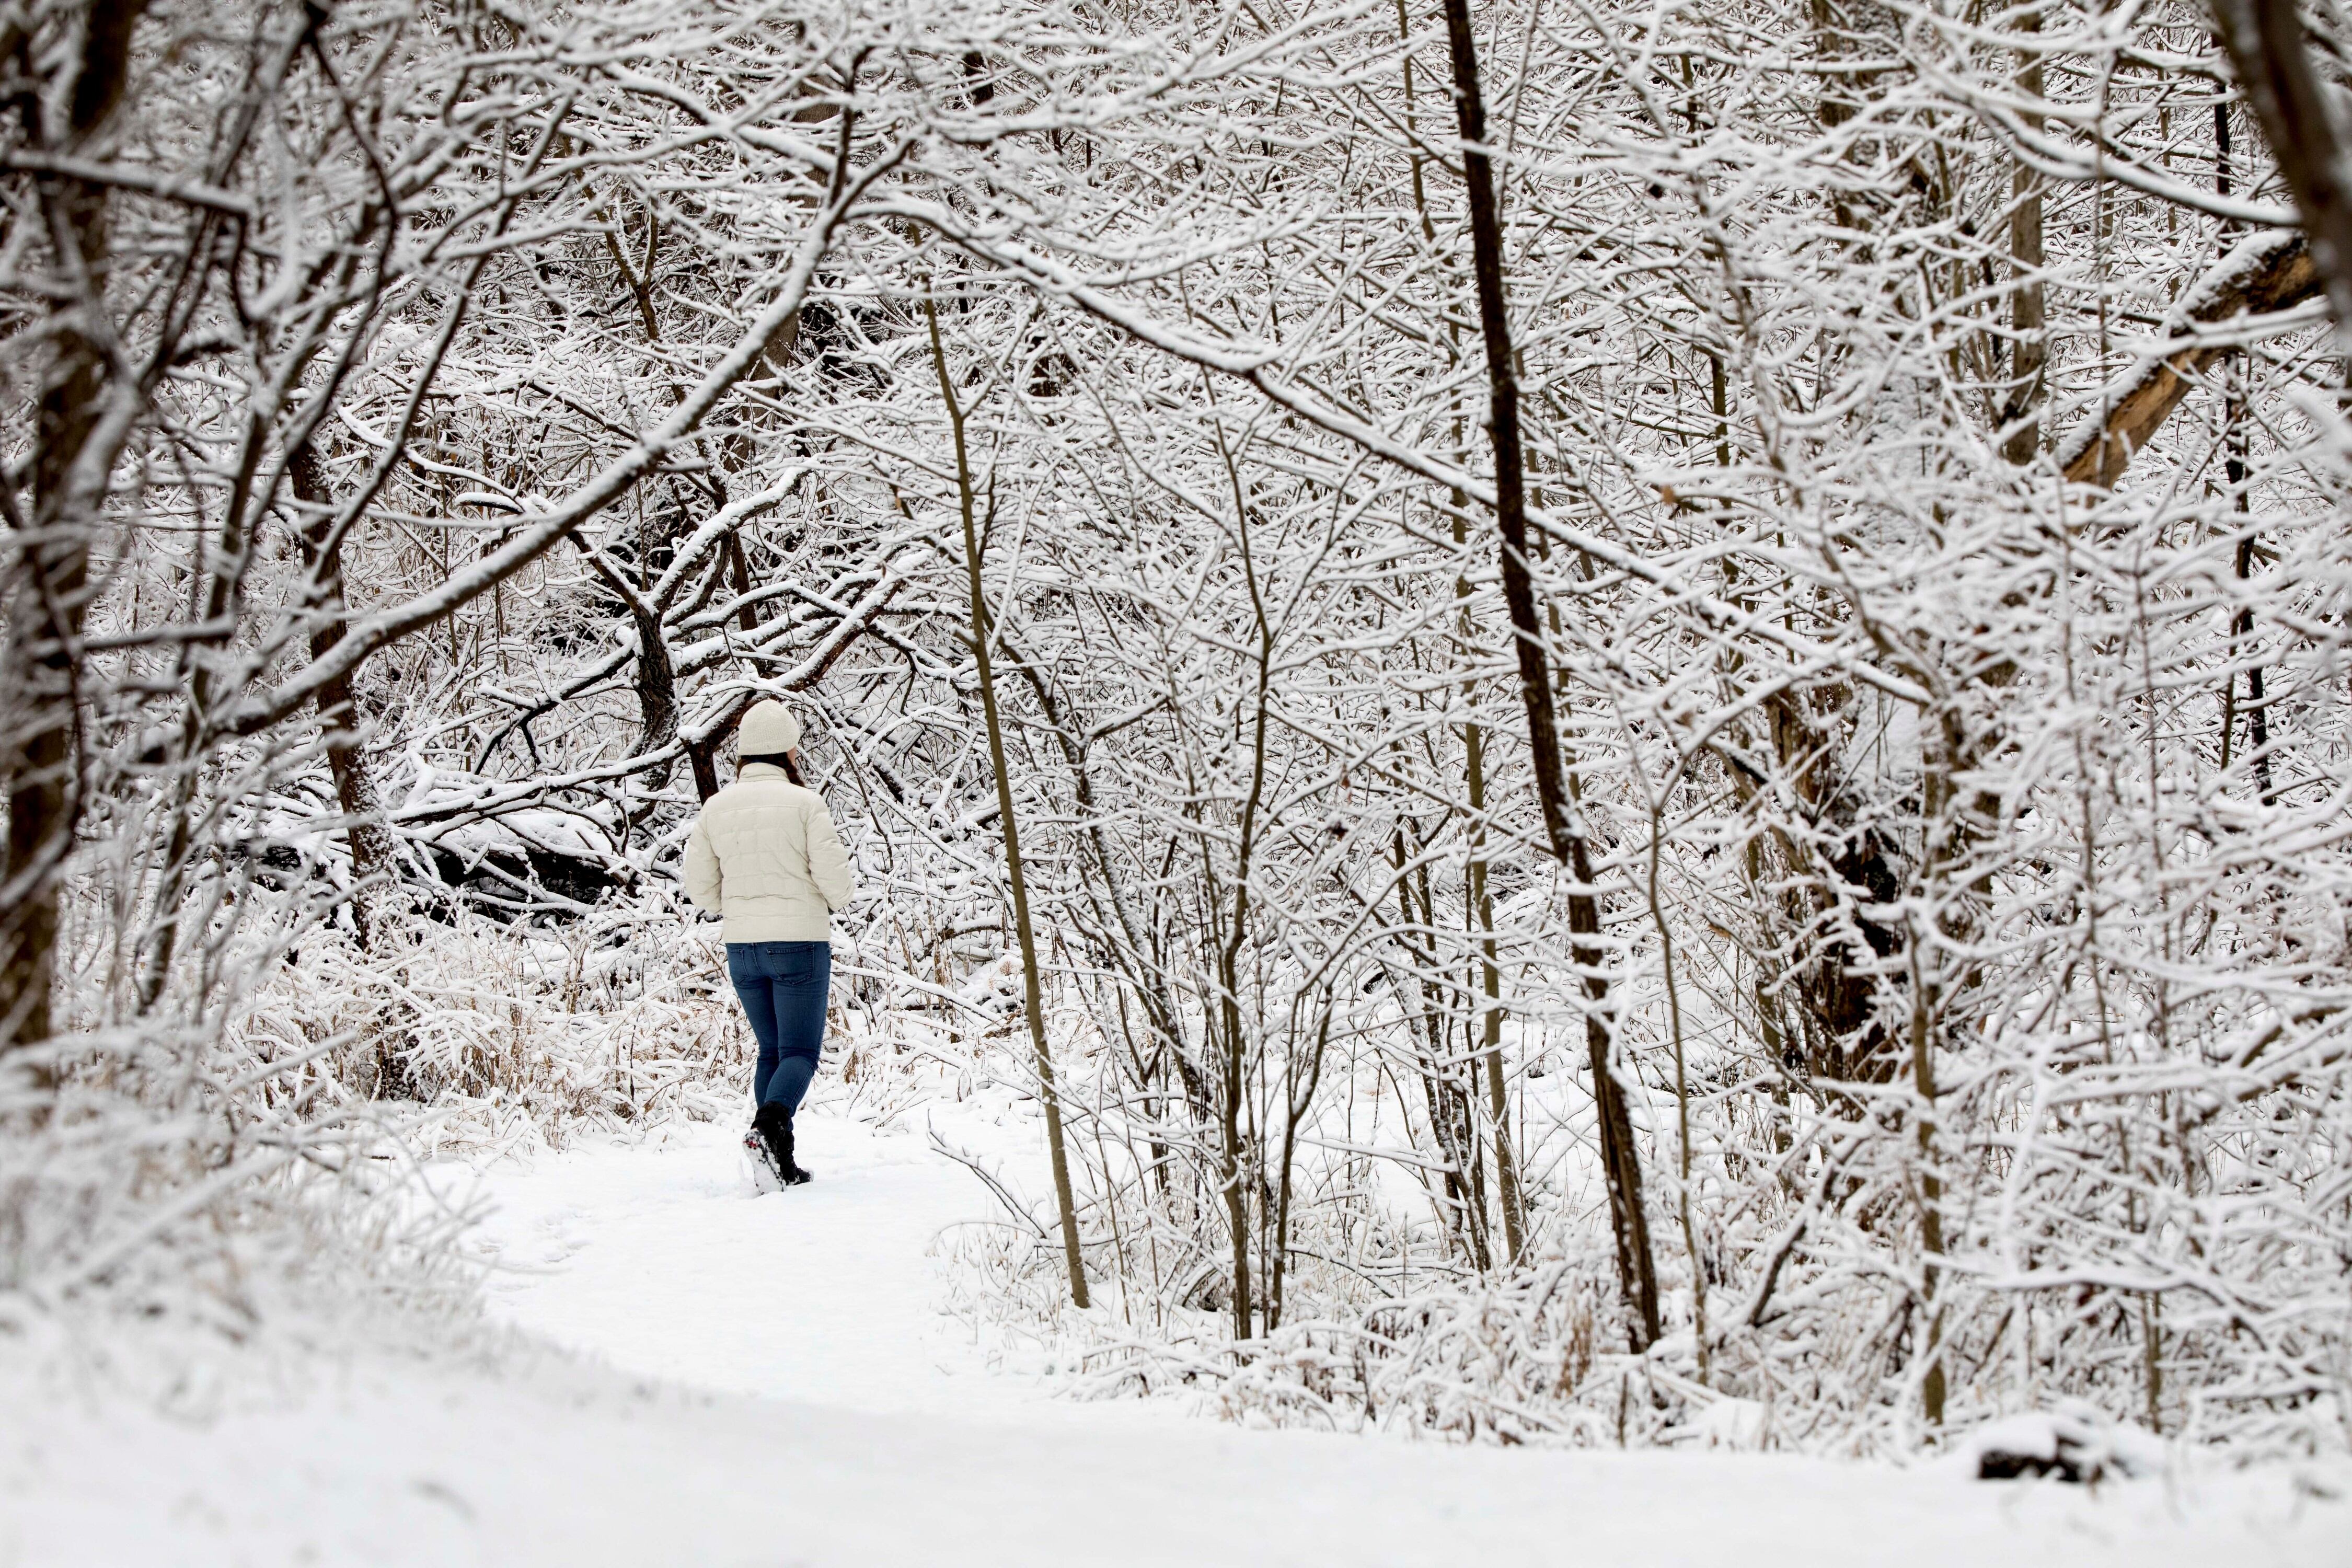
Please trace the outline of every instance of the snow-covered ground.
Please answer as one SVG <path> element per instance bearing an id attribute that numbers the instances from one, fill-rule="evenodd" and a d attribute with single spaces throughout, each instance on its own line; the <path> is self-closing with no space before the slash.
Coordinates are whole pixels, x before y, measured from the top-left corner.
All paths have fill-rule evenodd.
<path id="1" fill-rule="evenodd" d="M 987 1415 L 1070 1411 L 1034 1377 L 1008 1373 L 939 1308 L 943 1286 L 931 1244 L 951 1226 L 1003 1215 L 971 1173 L 932 1151 L 927 1129 L 936 1119 L 958 1148 L 986 1147 L 992 1163 L 1025 1163 L 1027 1124 L 1002 1127 L 976 1109 L 948 1105 L 915 1113 L 887 1133 L 843 1115 L 802 1115 L 798 1157 L 821 1178 L 803 1189 L 752 1199 L 741 1169 L 738 1128 L 678 1122 L 640 1142 L 583 1147 L 527 1165 L 493 1166 L 478 1189 L 493 1206 L 478 1245 L 503 1268 L 490 1279 L 493 1310 L 519 1326 L 624 1371 L 706 1391 L 778 1398 L 877 1414 Z M 467 1180 L 443 1178 L 457 1196 L 470 1190 Z"/>
<path id="2" fill-rule="evenodd" d="M 181 1425 L 121 1398 L 16 1381 L 0 1392 L 0 1566 L 314 1563 L 837 1565 L 1421 1564 L 1443 1562 L 1856 1565 L 2352 1564 L 2352 1482 L 2343 1470 L 2202 1474 L 2097 1488 L 1972 1481 L 1946 1466 L 1899 1469 L 1773 1456 L 1528 1452 L 1234 1429 L 1158 1405 L 1087 1405 L 1054 1398 L 1038 1371 L 1007 1372 L 937 1306 L 944 1286 L 928 1247 L 943 1226 L 990 1215 L 992 1200 L 916 1131 L 880 1133 L 842 1117 L 806 1116 L 803 1147 L 820 1181 L 790 1194 L 748 1197 L 728 1130 L 696 1126 L 495 1167 L 479 1179 L 494 1209 L 480 1239 L 499 1260 L 492 1310 L 552 1350 L 461 1361 L 354 1352 L 280 1394 L 232 1399 L 228 1415 Z"/>

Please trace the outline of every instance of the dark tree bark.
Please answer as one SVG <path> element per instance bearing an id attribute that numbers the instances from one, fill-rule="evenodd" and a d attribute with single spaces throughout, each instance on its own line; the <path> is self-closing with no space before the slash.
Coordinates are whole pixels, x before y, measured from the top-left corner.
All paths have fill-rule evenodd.
<path id="1" fill-rule="evenodd" d="M 640 753 L 650 753 L 676 738 L 678 727 L 675 667 L 667 646 L 660 610 L 584 537 L 575 534 L 575 542 L 599 577 L 626 606 L 637 637 L 635 684 L 641 720 Z M 662 776 L 667 778 L 667 763 L 664 763 Z"/>
<path id="2" fill-rule="evenodd" d="M 339 805 L 343 815 L 352 865 L 353 921 L 362 947 L 372 947 L 374 936 L 375 880 L 390 869 L 395 850 L 383 822 L 380 796 L 367 770 L 351 675 L 346 672 L 323 684 L 315 700 Z M 306 444 L 289 462 L 292 494 L 308 510 L 299 533 L 305 558 L 327 611 L 339 613 L 345 605 L 340 540 L 333 530 L 332 494 L 313 448 Z M 341 638 L 342 631 L 338 614 L 329 613 L 309 637 L 312 658 L 321 658 Z"/>
<path id="3" fill-rule="evenodd" d="M 2241 89 L 2275 156 L 2281 174 L 2294 197 L 2319 279 L 2326 289 L 2340 329 L 2352 330 L 2352 174 L 2346 169 L 2344 149 L 2315 71 L 2302 22 L 2293 0 L 2213 0 L 2212 11 Z"/>
<path id="4" fill-rule="evenodd" d="M 88 592 L 89 531 L 103 496 L 111 453 L 90 451 L 110 392 L 103 322 L 109 238 L 108 192 L 98 181 L 43 174 L 36 188 L 56 271 L 66 290 L 50 328 L 52 347 L 37 401 L 32 468 L 34 539 L 14 539 L 5 678 L 14 689 L 5 704 L 5 773 L 9 820 L 5 875 L 0 875 L 0 1051 L 45 1040 L 53 1033 L 51 997 L 59 914 L 59 876 L 81 808 L 75 653 Z M 131 34 L 145 6 L 142 0 L 105 0 L 90 5 L 65 68 L 72 72 L 61 139 L 52 147 L 39 91 L 18 96 L 24 144 L 66 155 L 83 152 L 110 117 L 128 84 Z"/>
<path id="5" fill-rule="evenodd" d="M 1570 930 L 1577 936 L 1598 937 L 1601 924 L 1585 838 L 1572 824 L 1544 640 L 1538 621 L 1528 554 L 1528 526 L 1518 390 L 1507 309 L 1497 196 L 1486 144 L 1486 124 L 1475 38 L 1466 0 L 1444 0 L 1472 233 L 1473 267 L 1490 390 L 1490 437 L 1494 453 L 1502 586 L 1513 631 L 1538 793 L 1549 846 L 1574 879 L 1569 900 Z M 1622 1286 L 1635 1319 L 1633 1332 L 1640 1349 L 1660 1333 L 1654 1266 L 1643 1211 L 1639 1161 L 1622 1089 L 1613 1077 L 1603 955 L 1596 942 L 1577 942 L 1572 950 L 1586 992 L 1588 1044 Z"/>
<path id="6" fill-rule="evenodd" d="M 2011 297 L 2011 379 L 2000 417 L 2004 426 L 2015 425 L 2004 444 L 2004 457 L 2020 467 L 2031 463 L 2040 448 L 2041 423 L 2033 416 L 2044 400 L 2046 390 L 2045 295 L 2040 275 L 2045 261 L 2042 177 L 2020 158 L 2013 169 L 2011 247 L 2014 288 Z M 2020 90 L 2039 100 L 2044 89 L 2043 67 L 2039 50 L 2027 50 L 2022 55 L 2018 79 Z M 2019 18 L 2020 31 L 2040 33 L 2041 15 L 2029 10 Z M 2025 121 L 2038 131 L 2043 117 L 2028 112 Z"/>

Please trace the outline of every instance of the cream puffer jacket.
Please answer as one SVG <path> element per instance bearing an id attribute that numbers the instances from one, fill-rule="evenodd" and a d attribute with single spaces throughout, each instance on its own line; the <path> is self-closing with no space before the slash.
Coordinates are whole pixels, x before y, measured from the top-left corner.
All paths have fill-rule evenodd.
<path id="1" fill-rule="evenodd" d="M 705 804 L 688 841 L 683 879 L 696 907 L 723 915 L 725 942 L 829 942 L 829 915 L 855 897 L 854 879 L 824 799 L 814 792 L 794 784 L 773 764 L 753 763 Z"/>

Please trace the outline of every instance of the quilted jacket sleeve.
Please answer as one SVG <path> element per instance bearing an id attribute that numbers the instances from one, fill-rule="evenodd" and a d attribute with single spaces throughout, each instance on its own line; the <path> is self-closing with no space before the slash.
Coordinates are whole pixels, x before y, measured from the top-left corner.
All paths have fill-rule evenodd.
<path id="1" fill-rule="evenodd" d="M 856 888 L 852 872 L 827 808 L 819 798 L 813 806 L 807 824 L 807 857 L 810 877 L 830 910 L 838 911 L 855 897 Z"/>
<path id="2" fill-rule="evenodd" d="M 689 837 L 684 858 L 683 877 L 688 897 L 697 908 L 709 913 L 721 913 L 721 874 L 719 863 L 709 837 L 706 820 L 698 816 Z"/>

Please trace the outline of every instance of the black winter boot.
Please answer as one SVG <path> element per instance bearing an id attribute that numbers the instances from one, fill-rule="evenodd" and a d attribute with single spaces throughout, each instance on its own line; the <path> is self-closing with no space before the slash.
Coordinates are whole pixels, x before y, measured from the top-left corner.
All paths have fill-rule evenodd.
<path id="1" fill-rule="evenodd" d="M 755 1187 L 761 1193 L 780 1191 L 784 1184 L 782 1172 L 775 1162 L 756 1113 L 753 1123 L 743 1134 L 742 1146 L 754 1173 Z"/>
<path id="2" fill-rule="evenodd" d="M 786 1185 L 802 1184 L 811 1180 L 811 1173 L 797 1165 L 794 1157 L 794 1140 L 792 1112 L 778 1102 L 761 1104 L 755 1118 L 754 1126 L 782 1182 Z"/>

